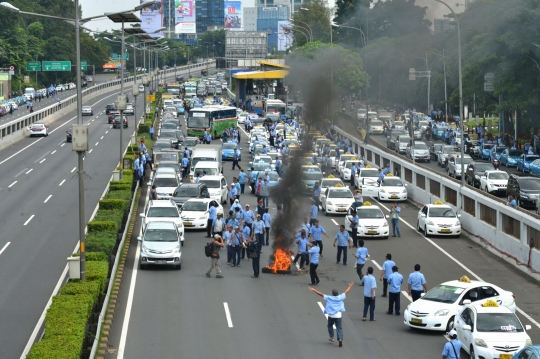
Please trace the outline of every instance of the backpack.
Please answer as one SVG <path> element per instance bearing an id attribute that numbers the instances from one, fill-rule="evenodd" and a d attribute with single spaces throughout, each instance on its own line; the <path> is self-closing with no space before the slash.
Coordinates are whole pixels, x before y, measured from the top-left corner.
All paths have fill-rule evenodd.
<path id="1" fill-rule="evenodd" d="M 213 248 L 212 243 L 207 243 L 205 247 L 204 248 L 205 252 L 205 256 L 207 257 L 211 257 L 213 252 Z"/>

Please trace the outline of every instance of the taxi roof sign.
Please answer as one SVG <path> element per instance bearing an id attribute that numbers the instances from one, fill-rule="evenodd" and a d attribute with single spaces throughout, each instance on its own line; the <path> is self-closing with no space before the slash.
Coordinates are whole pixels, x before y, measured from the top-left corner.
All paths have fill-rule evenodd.
<path id="1" fill-rule="evenodd" d="M 344 186 L 340 183 L 338 183 L 333 186 L 335 187 L 342 187 Z"/>
<path id="2" fill-rule="evenodd" d="M 469 278 L 467 276 L 463 276 L 459 278 L 459 282 L 471 283 L 469 282 L 471 282 Z"/>
<path id="3" fill-rule="evenodd" d="M 371 202 L 367 201 L 366 200 L 363 204 L 363 206 L 372 206 Z"/>
<path id="4" fill-rule="evenodd" d="M 348 151 L 344 154 L 350 155 L 352 153 Z"/>
<path id="5" fill-rule="evenodd" d="M 313 163 L 311 162 L 309 162 L 305 165 L 309 166 L 313 166 Z"/>
<path id="6" fill-rule="evenodd" d="M 332 175 L 330 175 L 326 178 L 335 178 L 335 176 L 331 174 Z"/>
<path id="7" fill-rule="evenodd" d="M 499 307 L 499 305 L 495 300 L 489 299 L 491 300 L 488 300 L 481 305 L 484 307 Z"/>
<path id="8" fill-rule="evenodd" d="M 437 205 L 443 205 L 443 202 L 439 200 L 436 201 L 432 204 Z"/>
<path id="9" fill-rule="evenodd" d="M 353 157 L 349 160 L 354 161 L 358 160 L 357 159 L 356 157 Z"/>
<path id="10" fill-rule="evenodd" d="M 389 173 L 385 175 L 387 176 L 385 177 L 391 177 L 395 176 L 391 173 Z"/>
<path id="11" fill-rule="evenodd" d="M 366 165 L 365 168 L 374 168 L 370 165 Z"/>

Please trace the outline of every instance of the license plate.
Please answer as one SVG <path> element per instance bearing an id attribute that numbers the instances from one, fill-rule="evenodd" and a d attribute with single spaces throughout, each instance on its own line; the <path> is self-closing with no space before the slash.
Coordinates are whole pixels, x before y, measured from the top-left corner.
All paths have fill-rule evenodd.
<path id="1" fill-rule="evenodd" d="M 340 212 L 345 212 L 346 210 L 346 208 L 338 208 L 337 211 Z"/>
<path id="2" fill-rule="evenodd" d="M 378 234 L 378 232 L 373 230 L 368 230 L 367 233 L 369 235 L 374 235 Z"/>
<path id="3" fill-rule="evenodd" d="M 441 233 L 450 233 L 451 232 L 450 229 L 441 229 Z"/>
<path id="4" fill-rule="evenodd" d="M 184 226 L 190 227 L 193 226 L 192 222 L 183 222 Z"/>
<path id="5" fill-rule="evenodd" d="M 166 260 L 156 260 L 155 263 L 158 264 L 166 264 Z"/>
<path id="6" fill-rule="evenodd" d="M 420 324 L 424 323 L 422 321 L 422 319 L 415 318 L 411 318 L 411 323 Z"/>
<path id="7" fill-rule="evenodd" d="M 396 198 L 397 200 L 398 196 L 396 195 L 391 195 L 391 197 L 389 198 L 395 199 Z"/>
<path id="8" fill-rule="evenodd" d="M 512 354 L 500 354 L 499 359 L 510 359 L 512 358 Z"/>

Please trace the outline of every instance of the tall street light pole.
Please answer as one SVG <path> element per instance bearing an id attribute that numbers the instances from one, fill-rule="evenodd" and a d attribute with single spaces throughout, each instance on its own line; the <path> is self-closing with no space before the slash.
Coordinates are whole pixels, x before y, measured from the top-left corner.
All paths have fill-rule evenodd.
<path id="1" fill-rule="evenodd" d="M 463 107 L 463 95 L 462 80 L 461 47 L 461 43 L 460 28 L 459 21 L 456 14 L 449 5 L 441 0 L 435 0 L 446 6 L 451 12 L 456 21 L 457 26 L 458 42 L 458 67 L 459 85 L 460 119 L 460 127 L 462 139 L 461 144 L 461 157 L 463 160 L 464 154 L 464 128 Z M 461 187 L 465 186 L 464 185 L 464 164 L 461 160 Z M 461 202 L 463 208 L 463 199 Z"/>
<path id="2" fill-rule="evenodd" d="M 296 19 L 290 18 L 289 21 L 302 23 L 302 24 L 306 26 L 309 32 L 310 37 L 310 41 L 308 42 L 313 42 L 313 33 L 311 27 L 306 22 Z M 294 26 L 298 26 L 300 25 L 296 25 Z"/>
<path id="3" fill-rule="evenodd" d="M 446 75 L 445 58 L 445 49 L 442 50 L 442 55 L 438 53 L 432 52 L 426 52 L 429 53 L 434 54 L 442 57 L 443 61 L 443 65 L 444 81 L 445 102 L 445 117 L 447 116 L 448 112 L 447 93 Z"/>

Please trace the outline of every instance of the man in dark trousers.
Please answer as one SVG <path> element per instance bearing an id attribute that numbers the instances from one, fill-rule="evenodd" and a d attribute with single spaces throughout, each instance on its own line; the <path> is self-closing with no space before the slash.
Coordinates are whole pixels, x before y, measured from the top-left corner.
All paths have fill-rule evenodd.
<path id="1" fill-rule="evenodd" d="M 224 246 L 224 242 L 221 236 L 217 234 L 216 234 L 212 243 L 211 244 L 212 248 L 211 261 L 211 265 L 209 269 L 206 273 L 206 277 L 211 277 L 211 273 L 214 268 L 216 268 L 216 278 L 222 278 L 219 260 L 220 258 L 219 254 L 219 250 Z"/>
<path id="2" fill-rule="evenodd" d="M 261 238 L 258 236 L 252 235 L 247 242 L 248 248 L 248 256 L 252 262 L 253 274 L 250 278 L 259 278 L 260 261 L 261 245 L 260 247 L 258 240 Z"/>

